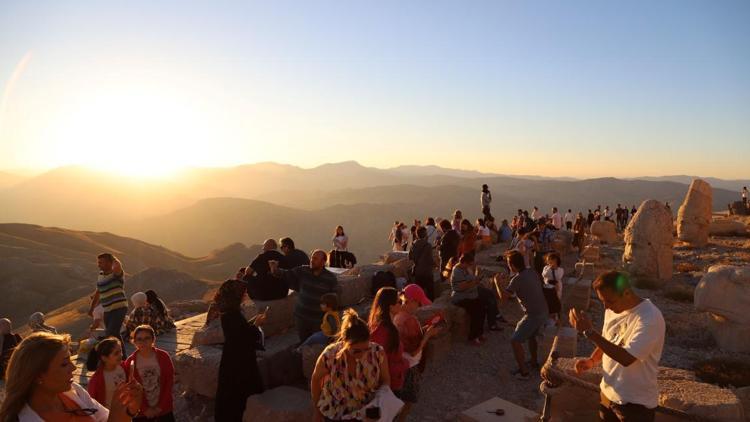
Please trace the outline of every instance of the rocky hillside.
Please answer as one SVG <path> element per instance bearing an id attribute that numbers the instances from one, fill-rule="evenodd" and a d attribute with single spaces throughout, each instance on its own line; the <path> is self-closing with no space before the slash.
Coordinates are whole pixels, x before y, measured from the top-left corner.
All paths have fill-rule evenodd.
<path id="1" fill-rule="evenodd" d="M 246 264 L 260 250 L 257 246 L 249 248 L 240 244 L 231 245 L 200 258 L 191 258 L 165 248 L 134 239 L 106 233 L 86 232 L 22 224 L 0 224 L 0 290 L 4 293 L 0 299 L 0 308 L 3 314 L 21 322 L 31 313 L 37 310 L 46 312 L 70 303 L 90 294 L 97 274 L 96 255 L 103 252 L 110 252 L 121 258 L 128 278 L 152 267 L 168 270 L 179 270 L 181 275 L 175 272 L 159 272 L 152 270 L 132 278 L 133 282 L 165 291 L 168 300 L 182 300 L 183 287 L 187 298 L 194 298 L 200 289 L 197 283 L 208 285 L 213 281 L 219 281 L 235 273 L 237 268 Z M 173 289 L 175 298 L 169 298 Z M 192 281 L 185 281 L 188 274 Z"/>

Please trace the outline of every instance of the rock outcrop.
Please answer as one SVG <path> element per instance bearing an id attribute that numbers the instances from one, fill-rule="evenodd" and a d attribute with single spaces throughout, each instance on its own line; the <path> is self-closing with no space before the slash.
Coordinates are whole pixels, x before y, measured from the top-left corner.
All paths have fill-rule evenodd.
<path id="1" fill-rule="evenodd" d="M 709 312 L 709 328 L 719 347 L 725 350 L 741 352 L 750 352 L 750 315 L 747 311 L 750 307 L 750 267 L 739 267 L 724 265 L 711 266 L 697 286 L 694 295 L 694 304 L 697 310 Z"/>
<path id="2" fill-rule="evenodd" d="M 655 200 L 647 200 L 642 203 L 635 216 L 628 225 L 625 231 L 625 247 L 622 259 L 626 270 L 634 277 L 663 281 L 671 279 L 673 263 L 673 248 L 672 218 L 670 212 L 663 203 Z"/>
<path id="3" fill-rule="evenodd" d="M 616 227 L 614 223 L 610 221 L 594 221 L 591 225 L 590 231 L 592 235 L 597 237 L 602 243 L 611 244 L 615 243 L 617 239 Z"/>
<path id="4" fill-rule="evenodd" d="M 678 238 L 682 241 L 694 246 L 700 247 L 704 246 L 708 243 L 709 231 L 712 215 L 712 188 L 708 183 L 700 179 L 695 179 L 692 182 L 683 203 L 679 209 L 677 217 L 677 228 Z"/>
<path id="5" fill-rule="evenodd" d="M 709 234 L 713 236 L 746 236 L 748 232 L 747 227 L 743 222 L 725 218 L 719 218 L 721 219 L 716 219 L 711 222 L 709 228 Z"/>
<path id="6" fill-rule="evenodd" d="M 287 422 L 307 421 L 312 419 L 313 411 L 312 402 L 308 391 L 293 387 L 287 386 L 283 386 L 264 391 L 262 394 L 250 396 L 247 400 L 245 410 L 242 420 L 244 422 L 264 421 Z"/>

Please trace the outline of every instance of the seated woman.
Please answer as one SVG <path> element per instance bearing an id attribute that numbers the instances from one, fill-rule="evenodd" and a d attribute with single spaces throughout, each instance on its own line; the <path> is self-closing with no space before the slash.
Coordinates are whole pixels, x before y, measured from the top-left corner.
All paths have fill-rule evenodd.
<path id="1" fill-rule="evenodd" d="M 34 312 L 29 318 L 29 328 L 34 332 L 45 332 L 53 334 L 57 334 L 57 328 L 46 325 L 45 320 L 45 315 L 41 312 Z"/>
<path id="2" fill-rule="evenodd" d="M 477 245 L 477 236 L 474 227 L 470 224 L 469 220 L 464 219 L 461 223 L 460 227 L 461 241 L 459 245 L 458 251 L 459 255 L 471 252 L 475 252 Z"/>
<path id="3" fill-rule="evenodd" d="M 409 364 L 403 355 L 404 351 L 400 338 L 398 330 L 393 322 L 393 316 L 400 312 L 401 304 L 398 292 L 394 287 L 383 287 L 378 290 L 373 301 L 368 323 L 370 331 L 370 340 L 378 344 L 384 348 L 388 363 L 390 378 L 390 387 L 398 397 L 403 387 L 406 373 L 409 368 Z"/>
<path id="4" fill-rule="evenodd" d="M 116 387 L 110 410 L 94 399 L 83 387 L 72 381 L 75 366 L 71 359 L 69 348 L 70 340 L 68 336 L 39 332 L 30 335 L 19 344 L 10 359 L 5 379 L 6 397 L 0 408 L 0 421 L 32 422 L 45 421 L 128 422 L 137 415 L 141 405 L 143 392 L 141 385 L 132 379 Z"/>
<path id="5" fill-rule="evenodd" d="M 145 293 L 149 306 L 154 309 L 157 321 L 157 325 L 160 325 L 160 329 L 152 325 L 152 327 L 157 332 L 157 336 L 163 332 L 169 331 L 175 327 L 173 320 L 169 314 L 169 310 L 166 305 L 157 294 L 154 290 L 147 290 Z"/>
<path id="6" fill-rule="evenodd" d="M 377 390 L 383 385 L 390 385 L 388 362 L 383 347 L 370 341 L 370 333 L 367 323 L 352 309 L 348 309 L 343 316 L 341 333 L 337 342 L 330 345 L 324 350 L 318 359 L 311 380 L 311 395 L 315 410 L 314 421 L 365 420 L 365 406 L 374 398 Z"/>
<path id="7" fill-rule="evenodd" d="M 141 404 L 139 417 L 133 419 L 133 421 L 140 422 L 152 421 L 161 422 L 174 422 L 173 409 L 173 397 L 174 367 L 170 355 L 165 351 L 154 347 L 155 335 L 153 328 L 147 325 L 140 325 L 133 331 L 132 340 L 137 350 L 124 362 L 126 373 L 132 373 L 135 380 L 143 386 L 143 392 L 144 396 Z"/>
<path id="8" fill-rule="evenodd" d="M 492 243 L 491 232 L 489 228 L 485 225 L 485 221 L 482 219 L 477 219 L 476 224 L 477 224 L 476 228 L 477 242 L 478 247 L 476 249 L 481 249 L 489 247 Z"/>
<path id="9" fill-rule="evenodd" d="M 2 318 L 0 321 L 0 379 L 3 379 L 6 367 L 12 353 L 15 348 L 22 340 L 20 335 L 12 333 L 12 324 L 10 320 L 6 318 Z"/>
<path id="10" fill-rule="evenodd" d="M 154 330 L 157 336 L 174 328 L 174 324 L 170 321 L 166 319 L 158 312 L 156 308 L 148 303 L 148 296 L 142 292 L 137 292 L 130 297 L 134 308 L 131 312 L 125 325 L 129 336 L 138 326 L 145 325 L 151 326 Z"/>

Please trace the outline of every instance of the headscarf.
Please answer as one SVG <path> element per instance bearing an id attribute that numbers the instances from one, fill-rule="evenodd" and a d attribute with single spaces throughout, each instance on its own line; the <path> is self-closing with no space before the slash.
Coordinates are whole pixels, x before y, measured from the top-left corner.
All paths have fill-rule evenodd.
<path id="1" fill-rule="evenodd" d="M 131 301 L 132 303 L 136 308 L 145 306 L 147 303 L 147 297 L 145 293 L 141 292 L 135 292 L 131 297 Z"/>
<path id="2" fill-rule="evenodd" d="M 54 334 L 57 334 L 57 330 L 53 327 L 49 326 L 45 324 L 45 315 L 41 312 L 35 312 L 30 316 L 29 321 L 29 326 L 33 332 L 46 332 Z"/>

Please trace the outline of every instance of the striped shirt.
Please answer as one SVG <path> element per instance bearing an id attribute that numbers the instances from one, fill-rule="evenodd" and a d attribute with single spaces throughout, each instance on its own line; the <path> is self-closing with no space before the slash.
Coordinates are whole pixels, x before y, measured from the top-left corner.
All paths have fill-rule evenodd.
<path id="1" fill-rule="evenodd" d="M 331 272 L 324 268 L 319 275 L 315 275 L 309 266 L 301 266 L 288 270 L 279 269 L 281 275 L 287 283 L 290 289 L 300 292 L 295 306 L 294 313 L 295 317 L 305 320 L 311 323 L 318 324 L 322 320 L 324 313 L 321 309 L 320 305 L 322 295 L 329 293 L 337 293 L 338 282 L 336 276 Z"/>
<path id="2" fill-rule="evenodd" d="M 108 312 L 122 308 L 127 308 L 127 300 L 125 295 L 123 274 L 114 274 L 114 273 L 106 275 L 100 272 L 97 282 L 97 290 L 99 293 L 99 297 L 100 303 L 104 310 L 104 312 Z"/>

